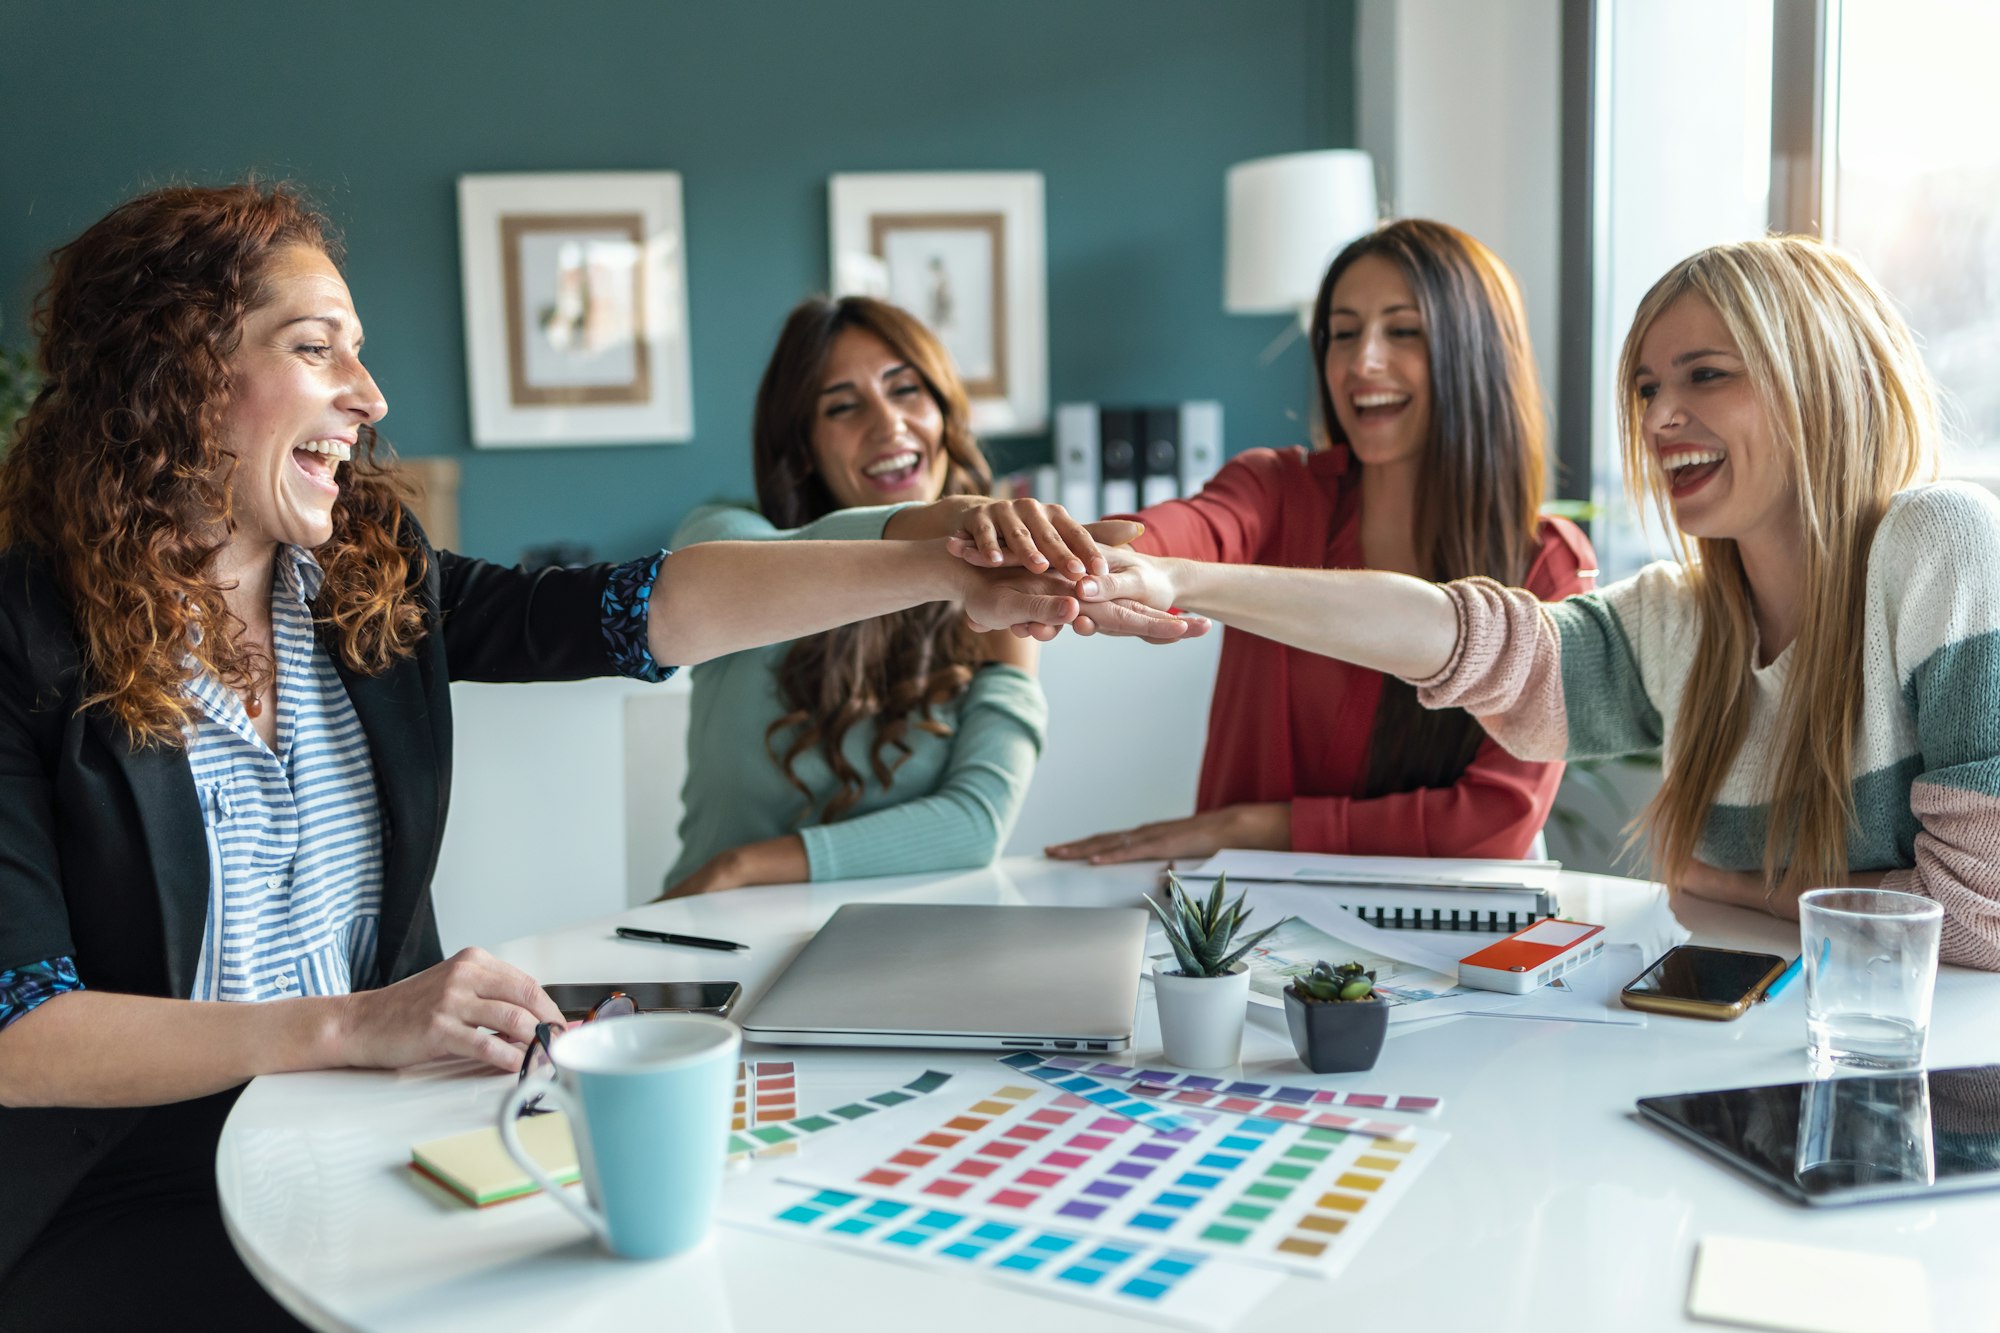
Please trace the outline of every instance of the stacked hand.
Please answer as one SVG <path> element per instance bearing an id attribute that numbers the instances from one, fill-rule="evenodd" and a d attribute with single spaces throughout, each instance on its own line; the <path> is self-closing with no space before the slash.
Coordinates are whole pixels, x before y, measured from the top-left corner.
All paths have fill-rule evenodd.
<path id="1" fill-rule="evenodd" d="M 1081 525 L 1058 506 L 1034 500 L 965 501 L 960 531 L 946 542 L 949 552 L 986 573 L 990 598 L 967 597 L 967 616 L 980 628 L 1010 628 L 1016 635 L 1050 641 L 1066 623 L 1077 633 L 1139 637 L 1154 643 L 1169 643 L 1206 634 L 1210 621 L 1173 613 L 1174 588 L 1161 564 L 1125 546 L 1144 530 L 1141 524 L 1120 520 Z M 1049 615 L 1048 597 L 1074 598 L 1080 603 L 1073 614 Z"/>

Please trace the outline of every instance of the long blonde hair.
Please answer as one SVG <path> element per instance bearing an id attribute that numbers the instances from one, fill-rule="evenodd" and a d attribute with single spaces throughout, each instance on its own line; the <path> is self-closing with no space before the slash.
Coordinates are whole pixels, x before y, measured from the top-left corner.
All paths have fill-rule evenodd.
<path id="1" fill-rule="evenodd" d="M 1643 406 L 1635 388 L 1641 341 L 1657 317 L 1682 298 L 1697 297 L 1712 306 L 1738 347 L 1792 481 L 1804 531 L 1805 605 L 1776 725 L 1776 769 L 1763 862 L 1767 894 L 1838 882 L 1845 872 L 1852 820 L 1851 768 L 1862 693 L 1866 565 L 1870 544 L 1895 492 L 1935 476 L 1939 431 L 1936 404 L 1914 337 L 1888 297 L 1851 256 L 1815 240 L 1788 235 L 1712 247 L 1683 260 L 1658 281 L 1641 302 L 1619 359 L 1619 419 L 1634 502 L 1649 494 L 1681 549 L 1698 612 L 1699 642 L 1668 748 L 1664 782 L 1643 816 L 1658 874 L 1677 883 L 1696 858 L 1704 823 L 1743 740 L 1749 718 L 1756 639 L 1751 593 L 1735 541 L 1691 538 L 1673 526 L 1666 477 L 1642 435 Z"/>

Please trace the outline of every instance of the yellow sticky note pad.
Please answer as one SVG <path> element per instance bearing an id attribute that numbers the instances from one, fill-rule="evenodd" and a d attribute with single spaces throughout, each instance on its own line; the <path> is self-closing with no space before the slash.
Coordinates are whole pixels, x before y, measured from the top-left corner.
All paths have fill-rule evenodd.
<path id="1" fill-rule="evenodd" d="M 496 1127 L 488 1127 L 415 1145 L 411 1153 L 413 1165 L 474 1205 L 484 1206 L 533 1193 L 539 1189 L 508 1153 Z M 525 1150 L 554 1179 L 565 1185 L 580 1178 L 577 1154 L 565 1114 L 554 1112 L 517 1121 L 517 1132 Z"/>

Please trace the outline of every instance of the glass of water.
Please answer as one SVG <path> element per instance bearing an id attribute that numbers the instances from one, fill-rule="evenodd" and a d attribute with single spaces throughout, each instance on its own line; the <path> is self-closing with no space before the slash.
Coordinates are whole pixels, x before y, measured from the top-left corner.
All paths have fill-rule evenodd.
<path id="1" fill-rule="evenodd" d="M 1881 889 L 1824 888 L 1809 891 L 1800 897 L 1800 923 L 1806 998 L 1809 1055 L 1815 1065 L 1868 1070 L 1907 1070 L 1921 1066 L 1927 1038 L 1939 954 L 1942 908 L 1933 899 Z"/>

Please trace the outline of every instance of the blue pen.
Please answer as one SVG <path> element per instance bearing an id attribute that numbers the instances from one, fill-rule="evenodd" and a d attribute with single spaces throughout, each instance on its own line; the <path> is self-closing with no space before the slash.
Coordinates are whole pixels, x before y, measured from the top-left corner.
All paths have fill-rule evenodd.
<path id="1" fill-rule="evenodd" d="M 1803 958 L 1802 953 L 1792 961 L 1767 988 L 1763 998 L 1767 1002 L 1777 996 L 1800 972 Z"/>

